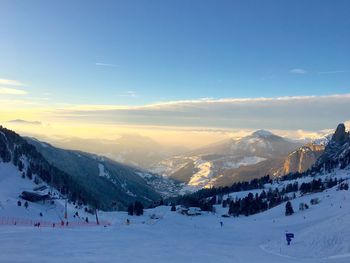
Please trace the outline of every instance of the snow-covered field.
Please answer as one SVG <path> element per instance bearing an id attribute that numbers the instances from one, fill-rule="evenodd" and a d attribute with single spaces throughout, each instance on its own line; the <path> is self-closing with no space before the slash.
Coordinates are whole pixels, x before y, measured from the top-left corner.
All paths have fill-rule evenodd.
<path id="1" fill-rule="evenodd" d="M 350 262 L 350 192 L 331 189 L 326 192 L 305 196 L 292 201 L 295 211 L 300 202 L 309 202 L 311 198 L 319 197 L 321 201 L 319 205 L 311 206 L 309 210 L 298 211 L 293 215 L 288 217 L 284 216 L 284 204 L 275 208 L 254 216 L 234 218 L 224 218 L 214 214 L 206 214 L 195 217 L 189 217 L 170 211 L 170 207 L 161 207 L 151 210 L 146 210 L 145 216 L 137 217 L 128 217 L 124 212 L 106 213 L 99 215 L 111 221 L 113 226 L 105 227 L 53 228 L 42 228 L 11 226 L 0 226 L 0 262 L 134 262 L 277 262 Z M 285 230 L 295 233 L 291 246 L 287 246 L 285 240 Z M 126 217 L 131 219 L 131 225 L 125 225 Z M 156 214 L 159 219 L 150 219 L 150 214 Z M 223 221 L 223 227 L 220 227 L 220 221 Z"/>
<path id="2" fill-rule="evenodd" d="M 194 262 L 247 262 L 251 263 L 258 262 L 281 263 L 290 262 L 312 263 L 325 262 L 350 262 L 350 191 L 337 191 L 333 188 L 323 192 L 299 197 L 291 201 L 296 213 L 288 217 L 284 216 L 285 208 L 284 203 L 268 211 L 250 217 L 224 218 L 220 216 L 227 213 L 227 208 L 216 206 L 217 214 L 207 213 L 194 217 L 189 217 L 170 211 L 170 207 L 166 206 L 148 210 L 140 217 L 130 217 L 124 212 L 99 212 L 100 219 L 111 222 L 110 226 L 94 226 L 94 216 L 85 212 L 83 208 L 78 208 L 72 204 L 68 204 L 68 219 L 70 223 L 68 227 L 56 227 L 12 226 L 0 224 L 0 263 L 20 262 L 27 263 L 36 262 L 97 262 Z M 20 172 L 11 164 L 1 163 L 0 168 L 0 219 L 6 217 L 14 217 L 60 223 L 64 213 L 64 200 L 60 199 L 55 200 L 55 204 L 29 203 L 29 207 L 17 206 L 18 196 L 22 191 L 31 190 L 36 186 L 32 180 L 22 178 Z M 310 203 L 311 198 L 320 198 L 320 203 L 304 211 L 298 211 L 299 202 Z M 330 175 L 340 178 L 349 178 L 350 170 L 340 170 Z M 287 246 L 285 239 L 286 230 L 295 234 L 291 246 Z M 232 198 L 243 197 L 250 191 L 229 194 Z M 89 217 L 90 226 L 84 226 L 84 217 Z M 294 181 L 288 181 L 272 186 L 277 187 Z M 313 178 L 300 178 L 299 183 Z M 131 220 L 130 226 L 125 224 L 127 218 Z M 75 212 L 79 212 L 79 217 L 74 217 Z M 255 194 L 262 190 L 251 190 Z M 219 225 L 223 221 L 223 228 Z"/>

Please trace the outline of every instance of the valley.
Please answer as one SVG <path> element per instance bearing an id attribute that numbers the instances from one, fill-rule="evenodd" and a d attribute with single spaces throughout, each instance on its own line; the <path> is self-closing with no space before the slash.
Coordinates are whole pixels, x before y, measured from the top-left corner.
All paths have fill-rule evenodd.
<path id="1" fill-rule="evenodd" d="M 257 146 L 243 147 L 244 151 L 237 159 L 232 156 L 242 141 L 234 142 L 228 149 L 226 143 L 217 146 L 223 154 L 231 153 L 231 165 L 222 165 L 228 160 L 207 148 L 201 151 L 207 153 L 199 158 L 192 157 L 174 159 L 171 164 L 178 166 L 178 177 L 160 175 L 139 168 L 118 163 L 107 158 L 74 150 L 64 150 L 31 138 L 24 138 L 2 127 L 0 135 L 1 154 L 0 171 L 0 240 L 3 244 L 0 248 L 0 262 L 33 262 L 42 261 L 61 262 L 60 256 L 64 256 L 66 262 L 86 261 L 99 262 L 108 262 L 116 258 L 121 261 L 146 262 L 156 262 L 164 259 L 168 262 L 202 261 L 232 262 L 257 262 L 262 258 L 267 262 L 348 262 L 350 238 L 348 219 L 350 210 L 348 185 L 350 181 L 350 136 L 341 123 L 325 145 L 307 144 L 288 154 L 289 148 L 282 153 L 286 156 L 278 160 L 280 167 L 297 167 L 278 175 L 268 176 L 264 173 L 257 177 L 254 169 L 277 159 L 280 149 L 276 153 L 272 143 L 265 143 L 266 137 L 285 144 L 285 139 L 264 132 L 258 140 L 255 133 L 242 140 L 258 142 Z M 237 169 L 246 170 L 247 175 L 244 179 L 222 188 L 208 187 L 208 183 L 221 179 L 213 173 L 212 163 L 222 166 L 223 173 Z M 124 196 L 128 203 L 145 198 L 145 208 L 141 216 L 130 215 L 122 205 Z M 284 240 L 286 231 L 291 232 L 296 236 L 289 247 Z M 64 187 L 52 180 L 45 170 L 57 176 L 56 181 L 69 179 Z M 286 202 L 290 202 L 294 210 L 292 215 L 285 216 Z M 117 194 L 110 208 L 104 198 L 110 198 L 111 194 Z M 22 198 L 25 192 L 33 198 L 43 198 L 41 202 Z M 15 249 L 20 241 L 27 245 L 20 248 L 21 254 L 17 254 Z M 96 191 L 93 199 L 86 198 L 90 190 Z M 99 180 L 103 180 L 105 187 L 98 189 Z M 77 194 L 75 189 L 85 189 L 86 193 Z M 189 176 L 186 184 L 179 179 L 186 179 L 186 168 Z M 252 152 L 257 154 L 253 157 L 244 157 Z M 89 188 L 91 179 L 95 188 Z M 293 142 L 291 148 L 300 146 Z M 237 202 L 242 205 L 237 211 Z M 197 202 L 201 208 L 195 208 Z M 337 226 L 329 228 L 329 224 Z"/>

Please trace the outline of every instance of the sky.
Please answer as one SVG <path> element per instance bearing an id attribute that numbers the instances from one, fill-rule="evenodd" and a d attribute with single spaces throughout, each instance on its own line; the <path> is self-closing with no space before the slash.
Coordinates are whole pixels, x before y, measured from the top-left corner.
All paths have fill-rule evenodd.
<path id="1" fill-rule="evenodd" d="M 33 122 L 52 129 L 52 134 L 60 132 L 51 127 L 65 127 L 66 133 L 73 132 L 69 128 L 81 123 L 79 135 L 88 137 L 89 131 L 96 129 L 105 130 L 107 126 L 115 132 L 123 126 L 124 130 L 138 132 L 148 130 L 249 130 L 261 129 L 314 132 L 332 128 L 339 122 L 349 120 L 350 100 L 350 1 L 344 0 L 273 1 L 269 0 L 243 1 L 166 0 L 132 1 L 31 1 L 1 0 L 0 8 L 0 121 L 11 126 L 8 121 L 20 119 L 27 122 L 21 122 L 21 130 L 33 129 Z"/>

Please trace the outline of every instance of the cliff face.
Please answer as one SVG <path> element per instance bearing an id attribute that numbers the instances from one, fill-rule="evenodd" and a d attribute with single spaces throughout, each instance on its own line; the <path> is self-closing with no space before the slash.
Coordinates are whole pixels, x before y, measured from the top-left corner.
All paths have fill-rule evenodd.
<path id="1" fill-rule="evenodd" d="M 324 153 L 319 159 L 316 164 L 325 164 L 323 163 L 329 164 L 333 162 L 333 163 L 337 163 L 342 162 L 344 166 L 346 163 L 350 163 L 349 154 L 350 156 L 350 137 L 349 133 L 345 129 L 345 125 L 343 124 L 339 124 L 335 132 L 326 147 Z"/>
<path id="2" fill-rule="evenodd" d="M 316 163 L 317 159 L 322 155 L 325 149 L 324 145 L 309 144 L 304 146 L 303 146 L 298 149 L 295 151 L 289 154 L 284 163 L 283 167 L 279 173 L 279 175 L 284 175 L 290 173 L 300 172 L 300 173 L 305 171 L 309 169 L 312 165 Z"/>

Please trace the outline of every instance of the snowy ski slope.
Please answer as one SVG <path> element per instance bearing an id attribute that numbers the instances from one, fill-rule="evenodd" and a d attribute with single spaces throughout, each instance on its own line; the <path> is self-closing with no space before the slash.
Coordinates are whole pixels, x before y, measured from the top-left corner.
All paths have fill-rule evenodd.
<path id="1" fill-rule="evenodd" d="M 220 216 L 228 211 L 217 205 L 217 214 L 208 213 L 195 217 L 189 217 L 170 211 L 170 207 L 164 206 L 148 210 L 140 217 L 130 217 L 124 212 L 112 212 L 100 213 L 100 218 L 113 222 L 111 226 L 54 228 L 44 227 L 0 226 L 0 262 L 8 263 L 15 262 L 75 262 L 194 262 L 267 262 L 271 263 L 298 262 L 304 263 L 335 262 L 350 262 L 350 191 L 338 191 L 334 188 L 319 193 L 303 196 L 292 200 L 295 214 L 288 217 L 284 215 L 285 203 L 263 213 L 247 217 L 225 218 Z M 1 200 L 7 199 L 0 209 L 1 215 L 10 214 L 33 216 L 43 209 L 40 204 L 30 204 L 34 209 L 32 213 L 23 208 L 10 205 L 11 201 L 17 201 L 17 196 L 13 194 L 16 183 L 24 190 L 27 182 L 19 176 L 12 183 L 9 178 L 1 178 Z M 311 198 L 320 198 L 320 203 L 304 211 L 298 211 L 299 202 L 310 203 Z M 291 246 L 287 246 L 285 239 L 286 230 L 295 234 Z M 344 178 L 350 175 L 347 169 L 332 175 Z M 46 218 L 56 219 L 58 210 L 54 213 L 47 212 Z M 128 217 L 131 221 L 130 225 L 124 224 Z M 8 164 L 4 169 L 13 169 Z M 74 212 L 74 207 L 70 207 L 70 213 Z M 151 214 L 155 214 L 155 219 L 151 219 Z M 223 221 L 223 228 L 219 225 Z"/>

